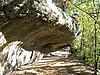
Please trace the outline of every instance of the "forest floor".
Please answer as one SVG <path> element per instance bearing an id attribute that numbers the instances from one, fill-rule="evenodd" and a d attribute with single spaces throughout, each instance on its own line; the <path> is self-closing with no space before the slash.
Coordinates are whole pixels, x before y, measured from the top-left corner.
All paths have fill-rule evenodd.
<path id="1" fill-rule="evenodd" d="M 82 60 L 78 60 L 73 56 L 68 56 L 68 58 L 59 57 L 55 56 L 47 56 L 45 57 L 41 60 L 37 62 L 35 62 L 31 64 L 25 65 L 27 66 L 22 66 L 20 70 L 12 72 L 12 73 L 6 75 L 93 75 L 93 68 L 89 67 L 91 66 L 84 65 L 84 62 Z"/>

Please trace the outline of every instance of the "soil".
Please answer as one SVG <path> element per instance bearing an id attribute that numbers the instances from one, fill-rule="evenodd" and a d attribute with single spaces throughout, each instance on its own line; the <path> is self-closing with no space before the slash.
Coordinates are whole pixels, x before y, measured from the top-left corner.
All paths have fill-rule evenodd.
<path id="1" fill-rule="evenodd" d="M 68 56 L 68 58 L 59 57 L 55 56 L 47 56 L 45 57 L 41 60 L 37 62 L 35 62 L 31 64 L 25 65 L 27 66 L 22 66 L 20 69 L 9 74 L 6 75 L 93 75 L 94 71 L 92 70 L 94 69 L 89 66 L 85 65 L 84 64 L 82 60 L 78 60 L 73 56 Z"/>

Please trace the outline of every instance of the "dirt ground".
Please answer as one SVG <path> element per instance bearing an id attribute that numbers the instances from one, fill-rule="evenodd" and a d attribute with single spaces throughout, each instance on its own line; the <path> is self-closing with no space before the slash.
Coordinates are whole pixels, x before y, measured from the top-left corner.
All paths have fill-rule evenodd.
<path id="1" fill-rule="evenodd" d="M 78 60 L 74 57 L 72 55 L 71 57 L 69 56 L 68 58 L 58 57 L 52 56 L 48 56 L 50 57 L 45 57 L 41 60 L 37 62 L 35 62 L 31 64 L 25 65 L 27 66 L 23 66 L 17 71 L 15 71 L 9 74 L 6 75 L 93 75 L 93 69 L 89 66 L 84 65 L 83 62 L 84 61 Z"/>

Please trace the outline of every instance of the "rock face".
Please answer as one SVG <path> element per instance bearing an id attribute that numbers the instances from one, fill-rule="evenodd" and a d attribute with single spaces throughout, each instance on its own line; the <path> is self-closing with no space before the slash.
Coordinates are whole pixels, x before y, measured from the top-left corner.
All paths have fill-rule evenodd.
<path id="1" fill-rule="evenodd" d="M 54 51 L 59 49 L 65 45 L 70 44 L 72 41 L 77 35 L 79 31 L 79 25 L 75 19 L 69 16 L 58 7 L 57 8 L 53 2 L 52 4 L 52 0 L 26 0 L 21 2 L 14 0 L 10 1 L 10 0 L 7 1 L 9 2 L 2 2 L 2 9 L 5 9 L 1 11 L 4 12 L 5 10 L 5 12 L 3 16 L 8 16 L 8 21 L 7 18 L 2 20 L 2 21 L 7 19 L 7 24 L 3 24 L 1 28 L 1 30 L 3 33 L 8 43 L 14 41 L 21 41 L 23 42 L 22 47 L 27 50 L 38 50 L 43 53 L 48 52 Z M 7 11 L 11 11 L 11 13 L 9 12 Z M 5 4 L 6 3 L 8 4 Z"/>
<path id="2" fill-rule="evenodd" d="M 22 57 L 24 55 L 25 55 L 26 59 L 28 55 L 24 53 L 23 52 L 29 53 L 30 57 L 29 58 L 33 57 L 31 55 L 33 50 L 36 51 L 38 51 L 42 53 L 47 53 L 52 52 L 58 50 L 62 48 L 68 44 L 70 44 L 75 38 L 78 34 L 80 30 L 80 26 L 75 18 L 74 18 L 70 16 L 64 12 L 58 7 L 53 3 L 52 4 L 52 0 L 6 0 L 8 1 L 1 0 L 0 5 L 0 24 L 0 31 L 3 33 L 5 42 L 7 42 L 6 45 L 3 41 L 0 41 L 1 42 L 0 44 L 5 44 L 3 45 L 2 45 L 0 49 L 2 49 L 4 53 L 5 52 L 4 54 L 2 53 L 5 57 L 4 64 L 8 65 L 7 67 L 9 67 L 9 65 L 16 66 L 17 64 L 12 65 L 12 62 L 9 63 L 9 55 L 12 57 L 15 55 L 16 59 L 12 59 L 15 60 L 23 53 Z M 10 44 L 14 41 L 20 41 L 23 43 L 19 45 L 17 44 L 13 46 L 17 46 L 12 48 L 11 47 L 12 45 L 10 45 L 10 49 L 8 49 L 9 44 Z M 18 56 L 16 56 L 17 50 L 22 52 L 19 52 Z M 17 49 L 18 46 L 22 50 Z M 13 52 L 11 53 L 13 54 L 9 54 L 9 53 Z M 21 58 L 24 59 L 24 57 Z M 5 65 L 3 66 L 6 67 Z M 7 50 L 6 48 L 7 46 Z M 34 60 L 33 58 L 32 60 Z M 0 39 L 1 40 L 1 37 Z"/>

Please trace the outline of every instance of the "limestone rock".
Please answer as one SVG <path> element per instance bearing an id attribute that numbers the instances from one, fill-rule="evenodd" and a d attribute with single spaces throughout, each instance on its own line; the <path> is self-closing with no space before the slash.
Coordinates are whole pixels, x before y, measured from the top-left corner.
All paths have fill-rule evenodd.
<path id="1" fill-rule="evenodd" d="M 35 55 L 35 53 L 36 51 L 42 53 L 47 53 L 51 52 L 56 51 L 71 43 L 75 38 L 78 34 L 80 30 L 80 26 L 77 20 L 66 13 L 64 12 L 51 1 L 53 0 L 5 0 L 7 1 L 1 0 L 0 3 L 0 34 L 2 33 L 3 37 L 2 35 L 3 38 L 0 37 L 0 53 L 3 49 L 3 53 L 2 53 L 4 57 L 3 64 L 3 73 L 1 70 L 0 73 L 3 74 L 8 73 L 6 72 L 10 70 L 12 71 L 17 69 L 21 66 L 29 63 L 34 61 L 35 58 L 34 55 L 39 57 L 35 60 L 37 61 L 42 56 L 44 56 L 38 53 Z M 17 62 L 20 61 L 21 63 Z M 18 44 L 15 44 L 16 43 Z M 20 44 L 21 43 L 23 44 Z M 33 59 L 30 59 L 31 58 Z"/>
<path id="2" fill-rule="evenodd" d="M 8 43 L 12 42 L 13 41 L 21 41 L 23 42 L 22 47 L 23 48 L 27 50 L 35 50 L 39 51 L 43 53 L 48 53 L 52 51 L 58 50 L 59 49 L 65 45 L 70 44 L 77 35 L 78 34 L 80 29 L 80 25 L 78 23 L 76 19 L 70 16 L 64 12 L 58 7 L 53 3 L 52 4 L 52 0 L 21 0 L 20 2 L 15 0 L 8 0 L 8 2 L 2 2 L 2 11 L 4 11 L 5 12 L 3 16 L 7 17 L 8 15 L 8 20 L 7 18 L 3 20 L 7 20 L 7 22 L 6 24 L 2 24 L 1 30 L 5 36 L 6 39 Z M 10 11 L 12 12 L 7 12 Z"/>

